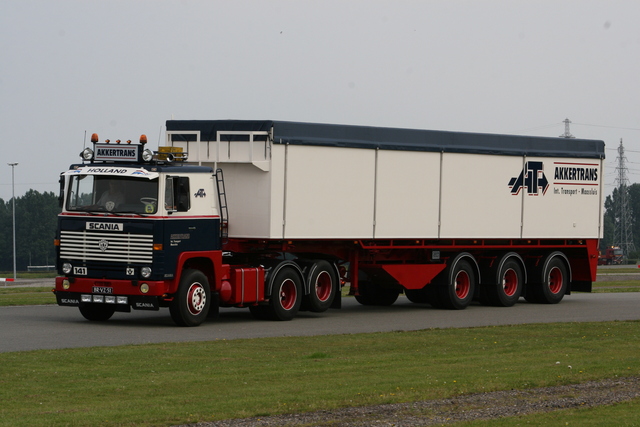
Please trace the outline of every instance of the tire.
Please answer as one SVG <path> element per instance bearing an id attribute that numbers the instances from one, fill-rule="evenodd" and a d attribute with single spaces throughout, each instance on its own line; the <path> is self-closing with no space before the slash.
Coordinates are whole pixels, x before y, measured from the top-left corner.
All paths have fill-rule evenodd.
<path id="1" fill-rule="evenodd" d="M 269 314 L 269 307 L 261 305 L 252 305 L 254 306 L 249 306 L 249 309 L 251 314 L 254 319 L 261 320 L 270 320 L 271 318 Z"/>
<path id="2" fill-rule="evenodd" d="M 203 273 L 198 270 L 185 270 L 182 274 L 179 287 L 170 306 L 171 317 L 178 326 L 198 326 L 207 318 L 212 301 L 211 294 L 207 278 Z"/>
<path id="3" fill-rule="evenodd" d="M 276 275 L 273 282 L 268 306 L 256 306 L 253 312 L 260 313 L 260 307 L 264 307 L 266 311 L 265 313 L 267 317 L 273 320 L 286 321 L 293 319 L 299 311 L 301 305 L 303 292 L 301 278 L 293 268 L 289 267 L 283 267 Z"/>
<path id="4" fill-rule="evenodd" d="M 219 293 L 217 292 L 212 292 L 211 295 L 211 304 L 209 305 L 209 309 L 207 314 L 207 318 L 210 319 L 215 319 L 219 318 L 220 310 Z"/>
<path id="5" fill-rule="evenodd" d="M 101 322 L 109 320 L 115 312 L 115 307 L 110 305 L 94 303 L 90 303 L 79 306 L 79 310 L 85 319 L 92 321 L 99 321 Z"/>
<path id="6" fill-rule="evenodd" d="M 535 303 L 552 304 L 556 304 L 560 302 L 566 293 L 568 286 L 568 271 L 566 265 L 559 256 L 555 256 L 546 263 L 541 277 L 542 283 L 535 283 L 529 284 L 526 296 L 527 301 Z"/>
<path id="7" fill-rule="evenodd" d="M 366 281 L 360 282 L 359 291 L 359 295 L 355 295 L 356 301 L 362 305 L 371 306 L 389 306 L 396 302 L 400 292 L 397 289 L 385 287 Z"/>
<path id="8" fill-rule="evenodd" d="M 444 277 L 445 282 L 439 284 L 437 301 L 434 301 L 435 307 L 459 310 L 464 309 L 472 302 L 475 290 L 476 282 L 475 272 L 469 261 L 463 259 L 454 264 L 452 268 L 445 270 L 447 273 Z"/>
<path id="9" fill-rule="evenodd" d="M 426 289 L 405 289 L 405 295 L 412 303 L 421 304 L 426 304 L 430 302 L 430 299 Z"/>
<path id="10" fill-rule="evenodd" d="M 336 294 L 338 287 L 338 280 L 335 272 L 330 263 L 323 260 L 319 260 L 312 265 L 309 277 L 310 293 L 303 297 L 303 306 L 308 310 L 314 312 L 323 312 L 330 308 Z"/>
<path id="11" fill-rule="evenodd" d="M 519 263 L 514 259 L 508 259 L 502 265 L 496 276 L 496 283 L 492 283 L 484 285 L 481 290 L 482 295 L 481 300 L 484 304 L 495 306 L 508 307 L 513 306 L 519 299 L 522 293 L 524 282 L 522 269 Z"/>

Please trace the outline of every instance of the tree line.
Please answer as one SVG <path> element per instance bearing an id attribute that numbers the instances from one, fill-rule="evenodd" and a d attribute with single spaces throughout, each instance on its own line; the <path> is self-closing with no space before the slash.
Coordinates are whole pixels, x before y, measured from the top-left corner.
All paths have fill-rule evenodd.
<path id="1" fill-rule="evenodd" d="M 57 195 L 52 192 L 39 193 L 35 190 L 31 189 L 21 197 L 15 197 L 16 245 L 16 268 L 20 271 L 26 271 L 28 265 L 55 265 L 55 252 L 54 241 L 57 224 L 57 216 L 60 211 Z M 13 271 L 13 200 L 6 201 L 0 198 L 0 271 Z"/>
<path id="2" fill-rule="evenodd" d="M 640 221 L 635 220 L 640 214 L 640 184 L 636 183 L 634 184 L 614 189 L 611 195 L 607 196 L 605 202 L 604 222 L 603 226 L 604 232 L 603 238 L 600 243 L 600 248 L 603 249 L 609 246 L 618 245 L 622 244 L 620 234 L 616 232 L 616 228 L 621 224 L 621 207 L 623 191 L 626 190 L 626 203 L 628 207 L 629 219 L 629 224 L 631 231 L 631 242 L 635 247 L 635 251 L 628 253 L 624 253 L 626 257 L 632 260 L 636 260 L 640 258 Z"/>

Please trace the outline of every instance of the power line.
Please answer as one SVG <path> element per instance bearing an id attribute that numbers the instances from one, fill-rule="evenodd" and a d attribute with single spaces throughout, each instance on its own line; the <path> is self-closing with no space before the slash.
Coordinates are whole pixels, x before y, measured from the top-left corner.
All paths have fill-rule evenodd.
<path id="1" fill-rule="evenodd" d="M 577 125 L 588 126 L 593 127 L 597 127 L 615 129 L 629 130 L 640 131 L 640 128 L 623 127 L 593 124 L 589 124 L 576 122 L 571 122 Z"/>

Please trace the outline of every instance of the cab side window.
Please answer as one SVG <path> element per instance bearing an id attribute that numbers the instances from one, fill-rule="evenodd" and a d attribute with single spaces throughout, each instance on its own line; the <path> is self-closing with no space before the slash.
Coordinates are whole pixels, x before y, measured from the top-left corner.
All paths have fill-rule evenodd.
<path id="1" fill-rule="evenodd" d="M 177 185 L 178 186 L 174 185 L 174 190 L 176 191 L 176 195 L 175 199 L 177 203 L 177 211 L 182 212 L 190 210 L 190 199 L 189 182 L 189 178 L 185 177 L 177 177 Z"/>
<path id="2" fill-rule="evenodd" d="M 189 179 L 188 177 L 184 177 L 168 176 L 166 180 L 166 186 L 165 203 L 168 211 L 187 212 L 190 208 L 190 202 Z"/>

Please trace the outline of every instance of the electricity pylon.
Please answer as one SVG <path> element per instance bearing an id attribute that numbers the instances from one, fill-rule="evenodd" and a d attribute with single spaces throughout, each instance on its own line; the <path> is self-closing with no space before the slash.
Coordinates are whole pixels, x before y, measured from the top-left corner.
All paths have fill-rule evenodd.
<path id="1" fill-rule="evenodd" d="M 627 176 L 626 157 L 624 153 L 624 148 L 622 138 L 618 150 L 618 154 L 616 171 L 617 175 L 616 180 L 616 184 L 618 191 L 618 204 L 616 212 L 617 216 L 615 223 L 614 234 L 614 241 L 615 245 L 620 247 L 623 251 L 625 260 L 631 252 L 635 252 L 635 246 L 633 241 L 632 224 L 632 216 L 629 204 L 628 183 Z"/>

